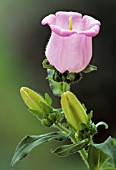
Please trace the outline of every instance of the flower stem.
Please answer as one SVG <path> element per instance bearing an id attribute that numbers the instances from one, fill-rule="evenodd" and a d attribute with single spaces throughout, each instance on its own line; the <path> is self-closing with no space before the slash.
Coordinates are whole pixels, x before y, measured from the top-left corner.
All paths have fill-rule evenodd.
<path id="1" fill-rule="evenodd" d="M 86 151 L 87 150 L 83 149 L 79 151 L 81 157 L 85 164 L 86 164 L 87 168 L 89 168 L 89 166 L 87 160 L 87 156 L 88 156 Z M 55 122 L 55 125 L 61 130 L 62 130 L 67 134 L 71 133 L 70 132 L 70 131 L 59 123 Z M 74 143 L 76 143 L 76 139 L 72 136 L 70 136 L 71 141 Z"/>
<path id="2" fill-rule="evenodd" d="M 85 164 L 86 164 L 87 168 L 89 168 L 88 161 L 87 160 L 87 156 L 88 156 L 86 151 L 83 147 L 83 149 L 79 151 L 81 157 Z"/>
<path id="3" fill-rule="evenodd" d="M 67 134 L 71 132 L 59 123 L 55 122 L 55 125 L 60 129 L 62 130 Z"/>
<path id="4" fill-rule="evenodd" d="M 70 131 L 59 123 L 55 122 L 55 125 L 61 130 L 63 130 L 66 134 L 70 134 L 71 133 Z M 75 138 L 71 135 L 70 136 L 70 138 L 73 143 L 77 142 L 76 141 Z"/>

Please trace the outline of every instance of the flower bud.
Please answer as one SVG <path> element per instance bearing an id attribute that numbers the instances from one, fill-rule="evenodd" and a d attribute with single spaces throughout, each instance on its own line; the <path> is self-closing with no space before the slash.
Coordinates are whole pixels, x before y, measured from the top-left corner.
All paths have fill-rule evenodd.
<path id="1" fill-rule="evenodd" d="M 51 109 L 51 108 L 43 98 L 38 94 L 32 90 L 26 87 L 22 87 L 20 90 L 21 95 L 25 103 L 28 107 L 32 113 L 40 119 L 42 119 L 44 115 L 49 113 Z"/>
<path id="2" fill-rule="evenodd" d="M 88 120 L 86 112 L 83 107 L 82 105 L 76 97 L 72 92 L 66 91 L 68 92 L 63 93 L 62 97 L 61 98 L 61 102 L 62 108 L 64 112 L 66 118 L 71 125 L 78 131 L 80 126 L 80 123 L 88 124 L 87 123 Z"/>
<path id="3" fill-rule="evenodd" d="M 43 119 L 42 120 L 42 124 L 45 126 L 49 127 L 53 125 L 53 122 L 50 120 L 46 118 L 45 118 Z"/>

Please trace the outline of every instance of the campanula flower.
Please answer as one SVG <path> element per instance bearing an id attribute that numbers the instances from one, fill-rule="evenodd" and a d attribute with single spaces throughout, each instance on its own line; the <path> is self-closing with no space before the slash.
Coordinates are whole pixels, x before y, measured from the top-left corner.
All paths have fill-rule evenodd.
<path id="1" fill-rule="evenodd" d="M 82 14 L 75 12 L 64 12 L 60 11 L 55 14 L 51 14 L 47 16 L 42 20 L 42 24 L 44 25 L 48 24 L 51 30 L 51 36 L 46 48 L 45 54 L 50 64 L 54 66 L 58 71 L 62 73 L 66 71 L 73 72 L 77 72 L 77 73 L 85 69 L 89 63 L 91 59 L 92 55 L 92 37 L 96 36 L 99 32 L 100 28 L 100 22 L 92 17 L 87 15 L 86 15 L 82 17 Z"/>

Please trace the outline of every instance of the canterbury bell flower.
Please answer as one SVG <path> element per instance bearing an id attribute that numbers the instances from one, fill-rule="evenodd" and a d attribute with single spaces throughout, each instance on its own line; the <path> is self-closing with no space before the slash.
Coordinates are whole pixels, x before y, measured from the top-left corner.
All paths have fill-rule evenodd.
<path id="1" fill-rule="evenodd" d="M 72 92 L 66 91 L 68 92 L 63 93 L 62 97 L 61 98 L 61 102 L 62 108 L 64 112 L 65 116 L 67 120 L 75 129 L 76 130 L 78 131 L 80 127 L 80 123 L 88 124 L 87 123 L 88 120 L 86 112 L 82 105 L 76 97 Z"/>
<path id="2" fill-rule="evenodd" d="M 82 14 L 75 12 L 64 12 L 60 11 L 55 14 L 51 14 L 47 16 L 42 20 L 42 24 L 44 25 L 48 24 L 50 28 L 52 33 L 50 39 L 46 48 L 45 54 L 50 64 L 54 66 L 58 71 L 62 73 L 66 71 L 72 72 L 76 72 L 77 73 L 85 69 L 89 63 L 92 57 L 92 37 L 96 36 L 99 32 L 100 28 L 100 22 L 92 17 L 86 15 L 82 17 Z"/>

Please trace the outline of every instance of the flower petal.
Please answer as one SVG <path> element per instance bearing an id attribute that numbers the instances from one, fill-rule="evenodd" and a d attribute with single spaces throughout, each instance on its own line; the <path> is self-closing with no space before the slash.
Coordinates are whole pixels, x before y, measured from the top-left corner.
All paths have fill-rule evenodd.
<path id="1" fill-rule="evenodd" d="M 51 14 L 47 16 L 42 20 L 41 24 L 42 22 L 42 26 L 43 25 L 49 24 L 47 25 L 51 24 L 55 24 L 56 16 L 52 14 Z"/>
<path id="2" fill-rule="evenodd" d="M 70 16 L 74 18 L 76 17 L 77 18 L 81 18 L 82 16 L 82 14 L 77 12 L 70 12 L 58 11 L 57 13 L 56 11 L 56 16 L 59 17 L 63 17 L 65 19 L 70 17 Z"/>
<path id="3" fill-rule="evenodd" d="M 97 20 L 92 17 L 85 15 L 82 19 L 81 23 L 79 24 L 81 24 L 81 28 L 83 28 L 77 33 L 79 34 L 83 34 L 87 36 L 92 36 L 90 37 L 96 36 L 99 32 L 101 23 Z"/>
<path id="4" fill-rule="evenodd" d="M 70 72 L 79 72 L 83 70 L 89 63 L 91 59 L 92 55 L 92 38 L 84 35 L 80 35 L 74 34 L 70 36 L 66 37 L 63 37 L 58 35 L 53 32 L 52 33 L 52 34 L 46 49 L 46 56 L 51 65 L 53 65 L 58 71 L 62 73 L 68 70 Z"/>
<path id="5" fill-rule="evenodd" d="M 56 15 L 56 25 L 62 28 L 67 30 L 69 25 L 69 19 L 71 16 L 73 21 L 74 20 L 76 19 L 78 22 L 78 19 L 82 18 L 82 15 L 80 13 L 74 12 L 67 12 L 59 11 L 61 12 L 57 12 Z"/>
<path id="6" fill-rule="evenodd" d="M 100 27 L 97 25 L 94 26 L 88 30 L 84 31 L 81 31 L 77 34 L 83 34 L 87 36 L 93 37 L 97 35 L 99 33 Z"/>
<path id="7" fill-rule="evenodd" d="M 65 36 L 69 36 L 78 32 L 71 30 L 66 29 L 68 30 L 65 29 L 62 29 L 61 27 L 54 25 L 50 24 L 52 25 L 49 25 L 52 31 L 60 36 L 67 37 Z"/>

